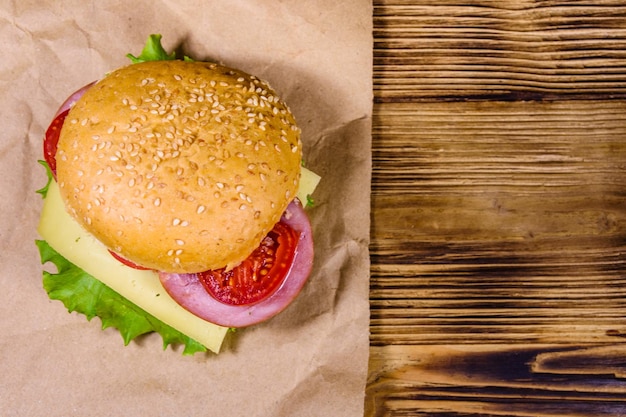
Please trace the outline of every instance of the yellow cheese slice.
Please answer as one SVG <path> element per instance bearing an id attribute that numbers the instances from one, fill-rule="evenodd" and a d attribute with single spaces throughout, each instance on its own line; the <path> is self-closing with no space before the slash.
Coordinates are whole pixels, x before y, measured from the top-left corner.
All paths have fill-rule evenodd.
<path id="1" fill-rule="evenodd" d="M 114 259 L 103 244 L 81 227 L 66 211 L 56 183 L 51 181 L 44 203 L 38 228 L 39 234 L 48 244 L 65 258 L 153 316 L 207 347 L 211 351 L 218 353 L 228 329 L 203 320 L 184 309 L 170 297 L 161 285 L 155 272 L 134 269 L 126 266 Z M 320 180 L 320 176 L 303 167 L 297 196 L 305 206 L 308 195 L 312 194 Z"/>
<path id="2" fill-rule="evenodd" d="M 51 181 L 41 215 L 38 231 L 48 244 L 65 258 L 153 316 L 207 347 L 211 351 L 218 353 L 228 329 L 205 321 L 185 310 L 170 297 L 161 285 L 156 272 L 133 269 L 122 264 L 112 257 L 105 246 L 82 228 L 66 211 L 56 183 Z"/>
<path id="3" fill-rule="evenodd" d="M 303 206 L 307 206 L 307 197 L 313 193 L 321 179 L 319 175 L 312 171 L 306 168 L 302 167 L 300 180 L 299 187 L 296 197 L 299 199 Z"/>

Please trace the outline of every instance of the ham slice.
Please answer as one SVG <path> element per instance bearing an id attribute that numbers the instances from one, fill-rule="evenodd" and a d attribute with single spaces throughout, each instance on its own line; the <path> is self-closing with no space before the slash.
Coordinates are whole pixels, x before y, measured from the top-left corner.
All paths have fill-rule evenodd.
<path id="1" fill-rule="evenodd" d="M 219 325 L 229 327 L 244 327 L 264 321 L 284 310 L 299 293 L 306 282 L 312 270 L 314 251 L 311 226 L 307 215 L 298 200 L 294 200 L 287 208 L 280 221 L 285 223 L 296 231 L 299 235 L 299 239 L 292 264 L 283 282 L 275 292 L 266 298 L 254 304 L 248 305 L 231 305 L 220 302 L 214 298 L 207 292 L 196 274 L 159 273 L 161 283 L 172 298 L 183 307 L 200 318 Z"/>

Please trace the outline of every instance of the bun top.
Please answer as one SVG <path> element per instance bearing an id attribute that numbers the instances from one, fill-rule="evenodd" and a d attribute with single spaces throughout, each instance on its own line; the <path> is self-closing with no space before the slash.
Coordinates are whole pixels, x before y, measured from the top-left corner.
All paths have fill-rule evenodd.
<path id="1" fill-rule="evenodd" d="M 251 75 L 213 63 L 174 61 L 156 61 L 135 64 L 116 70 L 90 88 L 69 112 L 60 135 L 57 154 L 57 180 L 68 211 L 86 229 L 113 251 L 142 266 L 169 272 L 196 272 L 235 266 L 250 254 L 273 227 L 296 194 L 301 170 L 301 151 L 300 132 L 290 111 L 268 84 Z"/>

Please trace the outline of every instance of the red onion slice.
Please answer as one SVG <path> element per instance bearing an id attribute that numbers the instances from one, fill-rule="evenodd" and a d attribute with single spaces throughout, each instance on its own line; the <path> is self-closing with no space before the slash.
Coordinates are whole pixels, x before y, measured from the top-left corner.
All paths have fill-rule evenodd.
<path id="1" fill-rule="evenodd" d="M 54 117 L 55 118 L 66 110 L 72 107 L 84 94 L 88 90 L 98 81 L 93 81 L 71 94 L 59 108 L 56 113 Z"/>
<path id="2" fill-rule="evenodd" d="M 264 321 L 274 316 L 286 308 L 299 293 L 307 280 L 312 270 L 314 251 L 311 226 L 307 215 L 299 202 L 295 199 L 287 208 L 281 219 L 300 235 L 293 262 L 282 284 L 271 296 L 252 305 L 244 305 L 238 306 L 225 304 L 212 297 L 205 289 L 195 274 L 158 273 L 162 284 L 171 297 L 183 307 L 195 315 L 210 322 L 227 327 L 244 327 Z"/>

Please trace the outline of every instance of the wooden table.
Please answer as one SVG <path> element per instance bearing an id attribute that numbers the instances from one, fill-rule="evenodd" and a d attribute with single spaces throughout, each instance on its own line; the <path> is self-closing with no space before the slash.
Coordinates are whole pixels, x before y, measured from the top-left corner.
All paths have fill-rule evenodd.
<path id="1" fill-rule="evenodd" d="M 371 275 L 371 361 L 366 403 L 366 416 L 626 416 L 626 1 L 503 0 L 499 1 L 407 0 L 374 0 L 374 93 Z"/>

